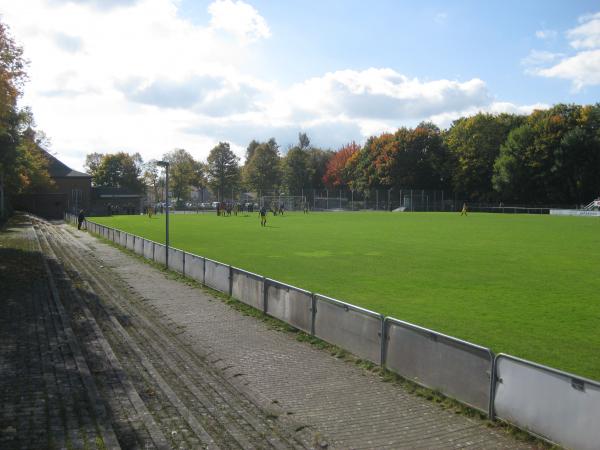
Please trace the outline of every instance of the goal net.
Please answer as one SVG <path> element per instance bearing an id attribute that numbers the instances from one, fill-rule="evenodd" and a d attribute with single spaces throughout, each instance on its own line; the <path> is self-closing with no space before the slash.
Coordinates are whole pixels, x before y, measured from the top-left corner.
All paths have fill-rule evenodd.
<path id="1" fill-rule="evenodd" d="M 298 210 L 302 210 L 306 201 L 306 196 L 295 196 L 281 195 L 279 196 L 262 196 L 260 200 L 260 206 L 265 206 L 269 209 L 279 209 L 280 205 L 283 205 L 285 210 L 289 211 Z"/>

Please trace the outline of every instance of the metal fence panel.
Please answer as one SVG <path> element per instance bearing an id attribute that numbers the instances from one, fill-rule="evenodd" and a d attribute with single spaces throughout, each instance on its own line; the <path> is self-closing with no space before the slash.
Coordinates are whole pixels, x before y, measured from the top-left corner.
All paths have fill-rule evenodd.
<path id="1" fill-rule="evenodd" d="M 134 242 L 134 249 L 135 253 L 139 255 L 143 255 L 144 238 L 136 237 L 135 241 Z"/>
<path id="2" fill-rule="evenodd" d="M 497 381 L 495 389 L 494 408 L 497 416 L 522 428 L 532 432 L 564 447 L 585 450 L 598 449 L 600 444 L 600 383 L 506 355 L 499 354 L 496 359 L 496 371 Z"/>
<path id="3" fill-rule="evenodd" d="M 229 274 L 230 270 L 229 266 L 214 261 L 207 258 L 205 261 L 205 285 L 206 285 L 214 289 L 229 294 Z"/>
<path id="4" fill-rule="evenodd" d="M 316 313 L 315 318 L 315 336 L 341 347 L 360 357 L 381 365 L 381 335 L 383 320 L 383 316 L 377 313 L 342 302 L 316 293 L 315 298 Z"/>
<path id="5" fill-rule="evenodd" d="M 262 311 L 263 310 L 264 294 L 264 288 L 263 277 L 258 275 L 235 268 L 232 268 L 232 296 L 242 302 Z"/>
<path id="6" fill-rule="evenodd" d="M 120 230 L 114 230 L 113 237 L 113 242 L 116 244 L 120 244 L 120 234 L 121 234 Z"/>
<path id="7" fill-rule="evenodd" d="M 270 315 L 284 321 L 297 328 L 310 333 L 312 326 L 312 293 L 271 279 L 267 279 L 264 289 L 267 289 L 267 305 L 266 312 Z"/>
<path id="8" fill-rule="evenodd" d="M 132 251 L 134 250 L 135 244 L 136 236 L 132 235 L 128 233 L 126 245 L 127 249 L 131 250 Z"/>
<path id="9" fill-rule="evenodd" d="M 148 240 L 144 240 L 143 251 L 143 256 L 147 259 L 153 260 L 154 254 L 153 256 L 154 248 L 154 242 Z"/>
<path id="10" fill-rule="evenodd" d="M 109 231 L 110 231 L 108 227 L 103 227 L 103 231 L 102 236 L 107 239 L 109 238 Z"/>
<path id="11" fill-rule="evenodd" d="M 482 411 L 488 413 L 490 400 L 490 392 L 493 355 L 489 349 L 454 338 L 408 323 L 390 318 L 385 318 L 387 339 L 385 361 L 387 367 L 400 375 L 428 388 L 436 389 L 444 394 Z"/>
<path id="12" fill-rule="evenodd" d="M 169 247 L 169 269 L 173 270 L 182 274 L 184 273 L 184 252 L 180 250 Z"/>
<path id="13" fill-rule="evenodd" d="M 160 264 L 166 264 L 166 248 L 165 246 L 161 244 L 155 243 L 154 246 L 154 261 Z"/>
<path id="14" fill-rule="evenodd" d="M 195 280 L 201 283 L 204 283 L 204 258 L 186 252 L 185 259 L 185 268 L 186 276 Z"/>

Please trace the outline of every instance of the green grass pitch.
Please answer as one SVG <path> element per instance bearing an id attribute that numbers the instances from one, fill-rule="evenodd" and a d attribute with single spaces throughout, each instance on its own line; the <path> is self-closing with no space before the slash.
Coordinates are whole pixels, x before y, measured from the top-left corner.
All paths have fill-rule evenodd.
<path id="1" fill-rule="evenodd" d="M 362 213 L 287 213 L 282 217 L 269 214 L 267 227 L 261 228 L 258 214 L 222 217 L 213 214 L 170 215 L 171 245 L 204 256 L 284 282 L 345 301 L 491 348 L 595 379 L 600 379 L 600 218 L 517 215 L 471 214 L 467 217 L 449 213 Z M 92 220 L 164 243 L 165 216 L 116 216 Z"/>

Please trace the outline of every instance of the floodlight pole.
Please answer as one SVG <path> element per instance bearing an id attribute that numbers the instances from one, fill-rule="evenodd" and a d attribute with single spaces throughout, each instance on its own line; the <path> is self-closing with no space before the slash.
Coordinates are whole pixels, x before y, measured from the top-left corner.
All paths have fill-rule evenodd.
<path id="1" fill-rule="evenodd" d="M 168 270 L 169 264 L 169 162 L 165 161 L 158 161 L 157 164 L 158 165 L 165 168 L 165 178 L 166 202 L 165 200 L 166 208 L 166 235 L 165 244 L 166 248 L 165 257 L 166 267 Z"/>

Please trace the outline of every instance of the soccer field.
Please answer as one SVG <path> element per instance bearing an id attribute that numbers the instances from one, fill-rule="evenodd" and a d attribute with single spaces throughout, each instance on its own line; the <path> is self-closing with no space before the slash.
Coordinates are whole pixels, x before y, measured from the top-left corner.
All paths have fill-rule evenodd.
<path id="1" fill-rule="evenodd" d="M 320 293 L 485 346 L 595 379 L 600 379 L 600 222 L 597 218 L 524 215 L 474 214 L 462 218 L 458 213 L 409 213 L 362 212 L 358 213 L 290 213 L 274 217 L 269 213 L 267 228 L 260 227 L 258 214 L 223 217 L 212 214 L 170 215 L 171 246 L 207 257 L 306 289 Z M 164 216 L 113 216 L 91 220 L 164 243 Z"/>

